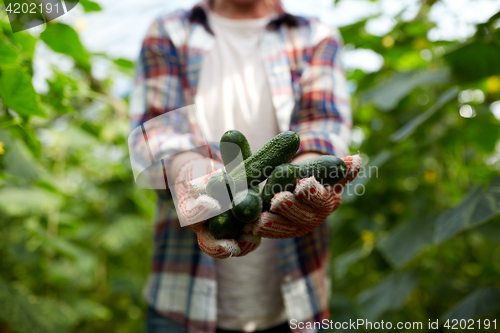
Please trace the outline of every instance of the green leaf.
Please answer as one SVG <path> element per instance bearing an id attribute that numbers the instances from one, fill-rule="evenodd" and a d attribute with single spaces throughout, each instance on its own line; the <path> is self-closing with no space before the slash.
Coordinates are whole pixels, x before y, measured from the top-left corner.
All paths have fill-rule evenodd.
<path id="1" fill-rule="evenodd" d="M 75 61 L 85 68 L 90 68 L 89 60 L 89 56 L 82 44 L 76 31 L 69 26 L 61 23 L 54 23 L 52 22 L 47 24 L 47 27 L 45 31 L 41 33 L 40 38 L 54 51 L 68 55 L 75 59 Z"/>
<path id="2" fill-rule="evenodd" d="M 497 60 L 500 59 L 500 48 L 497 41 L 487 41 L 486 39 L 482 38 L 461 46 L 444 55 L 444 58 L 451 66 L 453 74 L 459 79 L 471 81 L 490 76 L 495 75 L 500 73 L 500 62 Z M 498 31 L 492 39 L 498 39 L 500 36 L 500 31 Z"/>
<path id="3" fill-rule="evenodd" d="M 439 243 L 466 229 L 469 229 L 484 223 L 500 214 L 500 177 L 496 177 L 491 183 L 487 189 L 482 193 L 480 185 L 476 185 L 471 191 L 469 191 L 461 203 L 454 208 L 441 214 L 438 219 L 435 237 L 435 243 Z"/>
<path id="4" fill-rule="evenodd" d="M 14 65 L 18 63 L 20 59 L 20 56 L 16 49 L 7 43 L 6 39 L 1 35 L 0 36 L 0 68 L 1 66 L 10 65 Z"/>
<path id="5" fill-rule="evenodd" d="M 93 1 L 87 0 L 64 0 L 65 2 L 66 10 L 68 11 L 72 10 L 79 2 L 83 7 L 84 11 L 87 12 L 101 11 L 101 8 L 99 4 Z"/>
<path id="6" fill-rule="evenodd" d="M 57 209 L 62 205 L 63 201 L 61 197 L 51 192 L 38 188 L 28 188 L 6 187 L 0 188 L 0 211 L 5 214 L 13 216 L 23 216 L 31 214 L 43 214 Z"/>
<path id="7" fill-rule="evenodd" d="M 392 273 L 385 277 L 379 284 L 360 293 L 357 297 L 357 302 L 361 318 L 365 318 L 370 321 L 374 321 L 381 315 L 387 311 L 401 309 L 405 303 L 407 298 L 416 287 L 418 280 L 415 274 L 406 272 L 407 273 Z"/>
<path id="8" fill-rule="evenodd" d="M 145 234 L 150 232 L 145 220 L 139 216 L 123 216 L 107 227 L 103 233 L 103 244 L 111 253 L 119 253 L 125 250 L 134 244 L 140 241 Z"/>
<path id="9" fill-rule="evenodd" d="M 97 3 L 93 1 L 87 0 L 79 0 L 79 2 L 83 7 L 85 12 L 91 12 L 100 11 L 102 10 L 101 6 Z"/>
<path id="10" fill-rule="evenodd" d="M 119 58 L 121 59 L 116 59 L 112 61 L 118 66 L 130 69 L 134 68 L 134 64 L 133 62 L 126 59 L 125 59 Z"/>
<path id="11" fill-rule="evenodd" d="M 445 212 L 438 218 L 435 239 L 435 243 L 438 244 L 456 234 L 465 228 L 466 228 L 469 223 L 472 213 L 476 206 L 481 194 L 481 185 L 476 185 L 468 192 L 463 200 L 454 208 Z"/>
<path id="12" fill-rule="evenodd" d="M 500 289 L 489 287 L 487 288 L 482 288 L 473 292 L 459 302 L 451 309 L 443 315 L 442 320 L 453 319 L 459 320 L 464 319 L 466 320 L 471 319 L 488 314 L 499 309 L 500 309 Z"/>
<path id="13" fill-rule="evenodd" d="M 469 223 L 470 227 L 474 227 L 484 223 L 499 215 L 500 215 L 500 177 L 497 177 L 491 182 L 489 186 L 481 195 L 473 212 Z"/>
<path id="14" fill-rule="evenodd" d="M 401 100 L 409 94 L 416 88 L 422 85 L 433 85 L 445 83 L 449 81 L 449 76 L 448 71 L 444 70 L 434 71 L 422 71 L 418 72 L 412 71 L 409 72 L 397 73 L 387 80 L 382 82 L 374 87 L 362 92 L 359 97 L 360 102 L 367 102 L 375 104 L 380 109 L 384 111 L 389 111 L 395 108 Z"/>
<path id="15" fill-rule="evenodd" d="M 409 137 L 415 130 L 418 127 L 428 119 L 441 108 L 452 100 L 456 97 L 459 91 L 458 87 L 452 87 L 442 94 L 434 105 L 425 112 L 416 117 L 396 131 L 396 132 L 391 135 L 391 141 L 396 142 L 400 142 Z"/>
<path id="16" fill-rule="evenodd" d="M 481 225 L 476 228 L 475 227 L 475 231 L 480 233 L 481 234 L 486 238 L 494 242 L 500 243 L 500 221 L 491 221 L 489 222 Z"/>
<path id="17" fill-rule="evenodd" d="M 417 255 L 427 246 L 432 244 L 434 235 L 437 217 L 437 213 L 420 218 L 414 218 L 394 228 L 388 235 L 381 239 L 378 245 L 378 250 L 396 267 L 401 267 L 412 260 Z"/>
<path id="18" fill-rule="evenodd" d="M 474 118 L 467 124 L 465 136 L 468 142 L 479 150 L 486 153 L 491 153 L 495 151 L 495 147 L 498 140 L 500 136 L 500 127 L 496 124 L 489 123 L 484 121 L 480 121 Z"/>
<path id="19" fill-rule="evenodd" d="M 0 140 L 3 144 L 4 154 L 4 172 L 17 178 L 18 180 L 23 181 L 31 182 L 39 178 L 39 162 L 34 158 L 32 153 L 28 148 L 25 142 L 16 138 L 9 130 L 0 130 Z M 20 118 L 15 118 L 12 120 L 19 119 Z"/>
<path id="20" fill-rule="evenodd" d="M 3 30 L 6 38 L 8 40 L 20 50 L 20 51 L 31 59 L 32 58 L 37 40 L 36 38 L 25 32 L 19 32 L 13 33 L 10 28 L 3 25 L 0 20 L 0 26 Z"/>
<path id="21" fill-rule="evenodd" d="M 99 319 L 106 320 L 112 318 L 112 312 L 106 307 L 100 304 L 90 300 L 86 299 L 80 299 L 72 305 L 72 307 L 78 314 L 82 319 Z"/>
<path id="22" fill-rule="evenodd" d="M 22 333 L 43 333 L 64 332 L 68 331 L 70 327 L 74 325 L 78 319 L 76 313 L 66 304 L 45 298 L 38 298 L 25 292 L 21 292 L 0 280 L 0 316 L 15 332 Z"/>
<path id="23" fill-rule="evenodd" d="M 37 41 L 37 39 L 29 34 L 24 32 L 17 32 L 15 33 L 14 33 L 10 36 L 9 37 L 13 44 L 17 45 L 20 49 L 22 53 L 26 54 L 31 59 L 33 55 L 35 50 L 35 46 Z"/>
<path id="24" fill-rule="evenodd" d="M 334 263 L 335 271 L 335 275 L 337 279 L 343 278 L 347 273 L 351 265 L 366 257 L 371 251 L 367 251 L 367 247 L 359 247 L 342 254 L 336 257 Z"/>
<path id="25" fill-rule="evenodd" d="M 0 71 L 0 96 L 2 99 L 4 105 L 22 115 L 28 116 L 32 115 L 45 117 L 45 113 L 39 103 L 39 96 L 35 91 L 32 84 L 30 76 L 25 72 L 19 68 L 5 68 Z"/>

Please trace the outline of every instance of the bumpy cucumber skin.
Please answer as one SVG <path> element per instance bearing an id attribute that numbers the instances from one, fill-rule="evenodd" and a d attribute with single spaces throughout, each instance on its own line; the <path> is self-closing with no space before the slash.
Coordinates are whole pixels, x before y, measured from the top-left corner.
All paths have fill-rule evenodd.
<path id="1" fill-rule="evenodd" d="M 261 182 L 268 178 L 273 170 L 281 164 L 288 163 L 292 160 L 300 146 L 300 139 L 297 133 L 291 131 L 287 131 L 279 134 L 265 144 L 262 148 L 231 171 L 230 174 L 235 182 L 237 189 L 242 189 L 246 185 L 251 187 L 255 187 Z"/>
<path id="2" fill-rule="evenodd" d="M 209 229 L 214 237 L 217 239 L 227 239 L 229 238 L 236 239 L 240 234 L 244 225 L 236 219 L 230 210 L 213 217 L 208 221 L 209 225 Z"/>
<path id="3" fill-rule="evenodd" d="M 252 223 L 258 219 L 262 211 L 263 206 L 263 202 L 261 196 L 256 192 L 250 190 L 247 192 L 240 192 L 235 195 L 233 202 L 233 206 L 231 210 L 233 214 L 240 222 L 245 223 Z"/>
<path id="4" fill-rule="evenodd" d="M 226 197 L 226 192 L 227 192 L 231 201 L 233 200 L 232 193 L 235 193 L 235 182 L 229 174 L 225 172 L 220 172 L 215 174 L 208 180 L 206 188 L 206 192 L 209 196 L 218 200 L 222 205 L 221 199 Z M 228 206 L 225 202 L 223 206 Z"/>
<path id="5" fill-rule="evenodd" d="M 295 163 L 300 169 L 300 178 L 307 178 L 313 176 L 322 184 L 331 186 L 337 183 L 344 178 L 347 169 L 346 165 L 342 159 L 333 155 L 324 155 L 313 158 Z"/>
<path id="6" fill-rule="evenodd" d="M 245 136 L 240 132 L 236 130 L 231 130 L 225 132 L 222 136 L 220 142 L 220 153 L 225 166 L 226 166 L 226 171 L 228 172 L 232 171 L 233 166 L 232 166 L 231 162 L 234 161 L 240 152 L 244 161 L 252 155 L 250 146 Z"/>
<path id="7" fill-rule="evenodd" d="M 286 163 L 281 165 L 274 169 L 270 176 L 267 180 L 265 186 L 263 187 L 261 195 L 263 200 L 263 206 L 264 210 L 270 210 L 271 201 L 275 194 L 284 191 L 288 191 L 293 192 L 296 184 L 301 179 L 300 174 L 300 169 L 299 165 Z"/>

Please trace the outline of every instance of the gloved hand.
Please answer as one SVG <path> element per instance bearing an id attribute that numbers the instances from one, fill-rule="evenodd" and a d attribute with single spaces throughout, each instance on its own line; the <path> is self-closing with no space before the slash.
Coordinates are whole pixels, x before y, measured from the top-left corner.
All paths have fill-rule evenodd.
<path id="1" fill-rule="evenodd" d="M 264 212 L 254 224 L 245 226 L 244 232 L 257 236 L 268 238 L 293 238 L 302 236 L 312 231 L 318 226 L 332 213 L 341 205 L 341 192 L 344 186 L 355 178 L 359 172 L 361 167 L 361 157 L 356 155 L 343 158 L 347 168 L 347 176 L 341 181 L 333 186 L 323 186 L 313 177 L 301 179 L 293 192 L 284 191 L 276 194 L 271 201 L 271 205 L 270 212 Z"/>
<path id="2" fill-rule="evenodd" d="M 177 211 L 180 219 L 197 234 L 198 243 L 200 247 L 204 252 L 213 257 L 219 259 L 246 255 L 257 248 L 260 243 L 261 237 L 257 235 L 242 233 L 238 239 L 215 239 L 208 228 L 207 219 L 220 213 L 221 209 L 219 202 L 206 194 L 206 185 L 210 177 L 214 174 L 223 170 L 223 165 L 220 163 L 207 158 L 193 159 L 181 166 L 176 181 L 175 190 L 178 202 L 177 205 Z"/>

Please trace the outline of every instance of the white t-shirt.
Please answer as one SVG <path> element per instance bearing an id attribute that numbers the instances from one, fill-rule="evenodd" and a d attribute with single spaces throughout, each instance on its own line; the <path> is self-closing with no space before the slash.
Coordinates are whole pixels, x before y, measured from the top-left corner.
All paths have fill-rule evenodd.
<path id="1" fill-rule="evenodd" d="M 260 43 L 265 27 L 269 21 L 269 17 L 256 19 L 240 20 L 229 19 L 211 12 L 208 15 L 209 24 L 215 35 L 215 45 L 204 57 L 195 101 L 198 111 L 200 125 L 208 140 L 218 142 L 225 131 L 233 129 L 241 131 L 248 140 L 254 153 L 279 132 L 278 125 L 265 72 L 260 54 Z M 249 332 L 266 329 L 287 321 L 281 294 L 277 260 L 278 240 L 262 239 L 260 246 L 253 252 L 243 257 L 215 260 L 218 290 L 217 303 L 217 326 L 223 329 Z"/>

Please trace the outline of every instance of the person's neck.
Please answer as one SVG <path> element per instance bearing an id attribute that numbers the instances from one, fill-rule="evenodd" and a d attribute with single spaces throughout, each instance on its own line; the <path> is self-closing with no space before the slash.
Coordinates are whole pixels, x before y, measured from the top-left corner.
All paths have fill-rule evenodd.
<path id="1" fill-rule="evenodd" d="M 252 19 L 265 17 L 273 13 L 274 7 L 270 5 L 272 1 L 261 0 L 257 1 L 247 4 L 239 4 L 232 1 L 222 0 L 213 0 L 211 8 L 215 13 L 227 18 L 234 19 Z"/>

